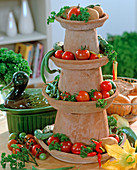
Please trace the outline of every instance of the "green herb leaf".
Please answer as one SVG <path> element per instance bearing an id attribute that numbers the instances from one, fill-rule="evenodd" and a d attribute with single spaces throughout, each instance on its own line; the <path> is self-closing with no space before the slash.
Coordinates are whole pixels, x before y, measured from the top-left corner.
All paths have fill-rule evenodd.
<path id="1" fill-rule="evenodd" d="M 96 107 L 105 108 L 106 104 L 107 106 L 107 101 L 106 101 L 103 99 L 98 99 L 96 105 Z"/>

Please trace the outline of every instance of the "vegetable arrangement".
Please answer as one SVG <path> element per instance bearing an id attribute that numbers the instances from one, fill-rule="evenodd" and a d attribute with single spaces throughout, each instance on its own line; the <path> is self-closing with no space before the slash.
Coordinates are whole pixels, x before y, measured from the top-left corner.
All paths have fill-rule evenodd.
<path id="1" fill-rule="evenodd" d="M 54 57 L 55 55 L 55 58 L 66 60 L 90 60 L 102 58 L 104 55 L 102 54 L 97 54 L 94 52 L 87 50 L 86 47 L 82 47 L 81 45 L 81 49 L 78 49 L 75 54 L 75 56 L 72 52 L 68 51 L 65 51 L 65 52 L 62 50 L 58 50 L 56 51 Z"/>
<path id="2" fill-rule="evenodd" d="M 21 54 L 17 54 L 13 51 L 11 50 L 7 51 L 9 50 L 6 48 L 1 48 L 0 51 L 0 83 L 3 87 L 4 86 L 10 83 L 12 79 L 14 73 L 19 71 L 23 71 L 29 75 L 31 74 L 31 70 L 29 66 L 27 61 L 24 59 L 23 59 Z"/>
<path id="3" fill-rule="evenodd" d="M 121 144 L 123 140 L 123 133 L 125 133 L 121 130 L 123 129 L 117 128 L 117 120 L 112 116 L 108 116 L 108 123 L 110 131 L 110 135 L 108 137 L 97 140 L 92 138 L 90 139 L 91 144 L 87 145 L 83 144 L 85 143 L 78 142 L 72 143 L 69 138 L 64 134 L 56 133 L 58 134 L 53 134 L 53 125 L 47 126 L 43 129 L 43 133 L 41 130 L 37 129 L 34 133 L 36 138 L 42 140 L 49 146 L 49 150 L 55 150 L 68 153 L 80 155 L 83 158 L 96 156 L 97 154 L 99 166 L 101 167 L 101 157 L 103 153 L 106 153 L 105 145 Z M 51 136 L 47 138 L 48 135 L 52 135 Z"/>
<path id="4" fill-rule="evenodd" d="M 108 98 L 109 97 L 115 93 L 116 87 L 115 83 L 112 81 L 103 81 L 100 86 L 101 91 L 94 89 L 93 89 L 89 92 L 83 91 L 79 91 L 78 94 L 74 94 L 72 95 L 68 92 L 60 92 L 58 88 L 58 83 L 59 79 L 57 80 L 56 76 L 55 79 L 52 83 L 48 83 L 46 89 L 46 93 L 51 97 L 56 99 L 57 100 L 61 100 L 59 99 L 66 101 L 80 102 L 97 101 L 96 106 L 97 107 L 99 107 L 104 108 L 107 104 L 107 103 L 104 99 Z"/>
<path id="5" fill-rule="evenodd" d="M 95 20 L 100 18 L 103 17 L 104 13 L 103 10 L 100 5 L 91 5 L 84 8 L 79 6 L 79 5 L 77 6 L 71 6 L 73 7 L 66 6 L 62 7 L 58 13 L 54 12 L 56 11 L 51 12 L 51 16 L 49 16 L 47 20 L 47 24 L 55 22 L 54 21 L 56 16 L 57 17 L 62 17 L 60 18 L 74 21 L 83 21 L 88 22 L 90 20 Z"/>

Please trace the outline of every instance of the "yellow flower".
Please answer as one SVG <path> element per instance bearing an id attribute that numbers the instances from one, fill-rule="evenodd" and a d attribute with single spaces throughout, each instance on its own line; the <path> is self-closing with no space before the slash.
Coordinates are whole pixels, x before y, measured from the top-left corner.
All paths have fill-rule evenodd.
<path id="1" fill-rule="evenodd" d="M 135 143 L 135 148 L 131 147 L 131 146 L 128 140 L 127 139 L 124 145 L 123 144 L 123 149 L 118 145 L 117 144 L 111 145 L 105 145 L 105 147 L 107 151 L 108 155 L 109 155 L 115 158 L 117 160 L 111 161 L 107 161 L 103 166 L 102 164 L 102 168 L 112 170 L 128 170 L 132 168 L 135 168 L 136 167 L 137 159 L 137 153 L 135 153 L 135 149 L 137 146 L 137 140 Z"/>

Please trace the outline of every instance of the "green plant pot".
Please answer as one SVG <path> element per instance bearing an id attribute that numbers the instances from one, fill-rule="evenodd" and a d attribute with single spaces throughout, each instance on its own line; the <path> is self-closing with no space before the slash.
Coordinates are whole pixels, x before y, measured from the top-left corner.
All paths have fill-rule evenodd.
<path id="1" fill-rule="evenodd" d="M 11 109 L 5 108 L 3 104 L 1 105 L 0 106 L 0 110 L 2 111 L 6 111 L 7 117 L 7 121 L 8 125 L 9 133 L 16 132 L 16 133 L 25 132 L 28 134 L 28 133 L 33 134 L 33 132 L 37 129 L 42 129 L 47 125 L 49 125 L 54 124 L 56 116 L 56 112 L 58 112 L 51 106 L 50 106 L 34 109 Z"/>

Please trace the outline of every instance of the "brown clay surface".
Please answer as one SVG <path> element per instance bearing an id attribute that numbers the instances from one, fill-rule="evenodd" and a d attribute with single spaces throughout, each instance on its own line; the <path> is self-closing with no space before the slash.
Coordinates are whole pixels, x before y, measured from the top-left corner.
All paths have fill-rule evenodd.
<path id="1" fill-rule="evenodd" d="M 99 44 L 98 42 L 96 29 L 86 30 L 88 31 L 79 31 L 71 30 L 67 29 L 65 35 L 64 46 L 64 50 L 67 51 L 71 51 L 74 55 L 78 49 L 81 49 L 81 46 L 84 47 L 90 51 L 93 51 L 98 54 L 99 52 Z"/>
<path id="2" fill-rule="evenodd" d="M 77 60 L 66 60 L 58 59 L 54 57 L 51 58 L 58 67 L 62 68 L 62 69 L 59 82 L 59 90 L 63 92 L 68 92 L 72 95 L 82 90 L 90 92 L 89 91 L 92 89 L 96 89 L 100 90 L 100 85 L 103 80 L 101 66 L 107 64 L 108 60 L 108 58 L 107 57 L 103 57 L 99 59 L 91 60 L 85 60 L 81 61 Z"/>

